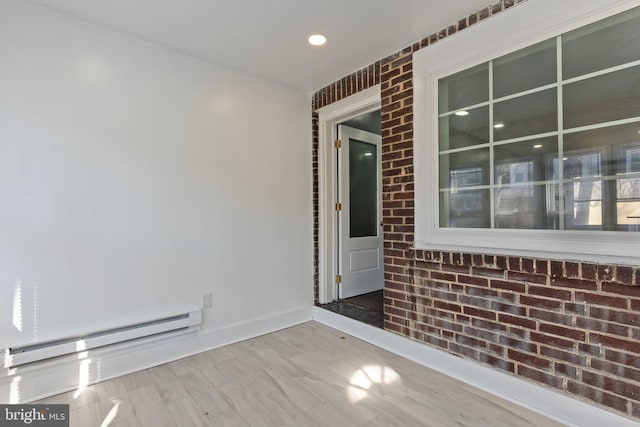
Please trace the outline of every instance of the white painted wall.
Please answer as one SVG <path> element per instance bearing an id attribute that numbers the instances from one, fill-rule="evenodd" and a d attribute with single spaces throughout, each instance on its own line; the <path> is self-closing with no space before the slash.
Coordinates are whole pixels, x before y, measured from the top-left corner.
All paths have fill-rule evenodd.
<path id="1" fill-rule="evenodd" d="M 204 293 L 213 292 L 213 309 L 205 311 L 203 333 L 312 306 L 312 246 L 309 100 L 306 94 L 257 79 L 22 0 L 0 0 L 0 347 L 59 338 L 199 308 Z"/>

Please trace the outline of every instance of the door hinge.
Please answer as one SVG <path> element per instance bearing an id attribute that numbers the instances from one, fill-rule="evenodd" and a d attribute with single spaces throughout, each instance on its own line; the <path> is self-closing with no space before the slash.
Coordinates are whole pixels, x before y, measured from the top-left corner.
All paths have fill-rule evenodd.
<path id="1" fill-rule="evenodd" d="M 342 276 L 340 275 L 336 275 L 336 276 L 335 280 L 337 284 L 341 284 L 342 280 Z"/>
<path id="2" fill-rule="evenodd" d="M 339 201 L 337 204 L 336 202 L 335 209 L 337 211 L 341 211 L 342 209 L 342 205 Z"/>
<path id="3" fill-rule="evenodd" d="M 335 148 L 341 148 L 342 144 L 340 139 L 336 139 L 338 140 L 335 140 Z"/>

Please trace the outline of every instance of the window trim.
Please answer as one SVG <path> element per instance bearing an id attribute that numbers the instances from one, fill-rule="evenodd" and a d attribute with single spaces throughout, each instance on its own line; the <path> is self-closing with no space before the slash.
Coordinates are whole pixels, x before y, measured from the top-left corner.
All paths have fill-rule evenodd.
<path id="1" fill-rule="evenodd" d="M 459 229 L 439 227 L 438 156 L 438 138 L 437 131 L 438 109 L 437 85 L 438 79 L 589 24 L 640 5 L 640 0 L 595 0 L 588 2 L 576 0 L 536 0 L 525 2 L 503 13 L 499 14 L 414 53 L 413 57 L 414 79 L 414 117 L 427 119 L 414 121 L 415 185 L 416 189 L 415 210 L 415 245 L 417 249 L 436 249 L 540 257 L 555 259 L 574 259 L 590 261 L 636 264 L 640 261 L 640 233 L 628 233 L 600 231 L 489 229 Z"/>

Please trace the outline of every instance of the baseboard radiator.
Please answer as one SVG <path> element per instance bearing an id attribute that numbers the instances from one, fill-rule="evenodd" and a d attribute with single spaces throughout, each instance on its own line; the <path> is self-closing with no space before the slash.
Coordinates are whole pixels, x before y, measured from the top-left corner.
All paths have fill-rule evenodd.
<path id="1" fill-rule="evenodd" d="M 100 331 L 73 337 L 16 347 L 4 348 L 4 368 L 12 368 L 57 357 L 125 343 L 134 344 L 145 340 L 167 338 L 181 335 L 193 332 L 199 329 L 201 324 L 201 310 L 187 313 Z"/>

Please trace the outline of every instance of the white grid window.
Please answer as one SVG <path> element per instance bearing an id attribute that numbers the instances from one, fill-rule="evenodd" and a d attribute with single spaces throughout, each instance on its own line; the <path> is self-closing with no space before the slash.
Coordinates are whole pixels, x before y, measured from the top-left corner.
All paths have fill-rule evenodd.
<path id="1" fill-rule="evenodd" d="M 443 228 L 473 228 L 608 231 L 640 231 L 640 31 L 640 9 L 636 8 L 441 78 L 437 80 L 439 200 L 438 225 Z"/>
<path id="2" fill-rule="evenodd" d="M 413 56 L 414 107 L 415 247 L 421 249 L 440 249 L 499 254 L 637 264 L 640 260 L 640 167 L 640 31 L 640 0 L 606 0 L 576 1 L 538 0 L 525 2 L 418 51 Z"/>

